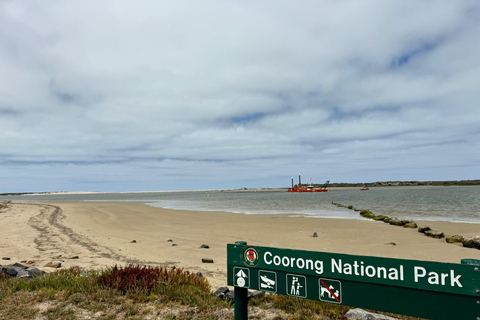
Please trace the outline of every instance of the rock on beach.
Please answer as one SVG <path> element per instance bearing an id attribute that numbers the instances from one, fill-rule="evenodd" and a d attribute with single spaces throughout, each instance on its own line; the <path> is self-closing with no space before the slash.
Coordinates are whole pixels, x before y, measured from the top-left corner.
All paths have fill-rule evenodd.
<path id="1" fill-rule="evenodd" d="M 60 268 L 62 264 L 59 262 L 50 262 L 46 264 L 45 267 L 56 268 Z"/>
<path id="2" fill-rule="evenodd" d="M 214 263 L 214 260 L 209 258 L 202 258 L 202 263 Z"/>
<path id="3" fill-rule="evenodd" d="M 9 266 L 1 266 L 0 264 L 0 273 L 2 273 L 15 278 L 33 278 L 45 274 L 45 272 L 40 270 L 36 268 L 30 269 L 27 267 L 17 264 L 17 266 L 13 265 Z"/>
<path id="4" fill-rule="evenodd" d="M 433 230 L 429 230 L 424 232 L 425 235 L 436 239 L 440 239 L 445 237 L 444 233 L 440 231 Z"/>
<path id="5" fill-rule="evenodd" d="M 431 229 L 430 227 L 426 226 L 422 226 L 418 228 L 418 232 L 423 233 L 427 232 L 425 231 L 430 231 Z"/>
<path id="6" fill-rule="evenodd" d="M 476 235 L 478 236 L 469 237 L 469 238 L 463 240 L 462 243 L 464 247 L 480 249 L 480 235 Z"/>
<path id="7" fill-rule="evenodd" d="M 446 238 L 446 242 L 449 243 L 462 243 L 464 241 L 464 237 L 460 235 L 452 235 L 454 236 L 450 236 Z"/>

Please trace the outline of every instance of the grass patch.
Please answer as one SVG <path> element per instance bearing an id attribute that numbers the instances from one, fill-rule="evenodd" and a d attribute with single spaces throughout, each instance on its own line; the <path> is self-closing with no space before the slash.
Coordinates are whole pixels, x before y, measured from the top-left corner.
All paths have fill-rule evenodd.
<path id="1" fill-rule="evenodd" d="M 128 265 L 124 267 L 115 266 L 101 271 L 83 271 L 78 268 L 70 268 L 32 279 L 0 278 L 0 319 L 16 320 L 40 318 L 51 320 L 90 319 L 112 320 L 121 319 L 206 319 L 233 319 L 233 305 L 212 296 L 208 281 L 182 269 Z M 251 319 L 263 319 L 267 318 L 279 320 L 286 319 L 345 319 L 345 313 L 351 308 L 343 306 L 278 295 L 268 294 L 263 298 L 250 300 L 249 305 L 252 310 Z M 414 319 L 406 316 L 399 319 Z"/>

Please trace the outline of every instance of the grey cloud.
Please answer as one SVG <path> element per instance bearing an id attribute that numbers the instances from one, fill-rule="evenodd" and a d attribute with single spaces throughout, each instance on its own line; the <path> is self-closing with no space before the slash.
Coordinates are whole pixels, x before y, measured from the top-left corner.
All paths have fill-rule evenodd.
<path id="1" fill-rule="evenodd" d="M 293 4 L 287 1 L 205 1 L 201 3 L 144 1 L 133 4 L 128 1 L 68 2 L 45 1 L 41 4 L 8 1 L 0 2 L 0 125 L 3 131 L 0 161 L 7 178 L 4 192 L 30 190 L 34 184 L 41 189 L 88 189 L 105 190 L 278 186 L 288 183 L 290 172 L 307 171 L 334 181 L 361 181 L 399 179 L 467 179 L 478 173 L 478 161 L 480 115 L 478 111 L 480 72 L 479 55 L 480 15 L 476 1 L 373 1 L 360 2 L 354 1 L 303 1 Z M 460 160 L 452 154 L 463 154 Z M 49 184 L 41 185 L 48 176 Z"/>

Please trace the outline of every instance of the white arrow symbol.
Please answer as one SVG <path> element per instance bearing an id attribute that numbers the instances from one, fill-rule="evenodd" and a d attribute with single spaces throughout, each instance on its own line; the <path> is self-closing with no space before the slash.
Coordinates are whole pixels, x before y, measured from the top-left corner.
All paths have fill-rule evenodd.
<path id="1" fill-rule="evenodd" d="M 248 276 L 243 272 L 245 271 L 241 270 L 235 275 L 238 277 L 245 278 Z"/>

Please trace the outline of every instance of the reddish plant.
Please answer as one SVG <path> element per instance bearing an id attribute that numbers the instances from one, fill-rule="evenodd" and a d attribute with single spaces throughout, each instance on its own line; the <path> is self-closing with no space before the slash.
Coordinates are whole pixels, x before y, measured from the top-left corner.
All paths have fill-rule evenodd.
<path id="1" fill-rule="evenodd" d="M 177 286 L 184 285 L 195 285 L 207 290 L 211 289 L 206 279 L 200 277 L 182 269 L 177 269 L 175 268 L 169 269 L 162 267 L 156 267 L 133 265 L 129 265 L 125 267 L 119 267 L 115 265 L 109 272 L 105 273 L 99 277 L 98 281 L 101 286 L 118 289 L 124 293 L 128 292 L 145 291 L 149 293 L 153 290 L 156 285 L 173 285 Z"/>

